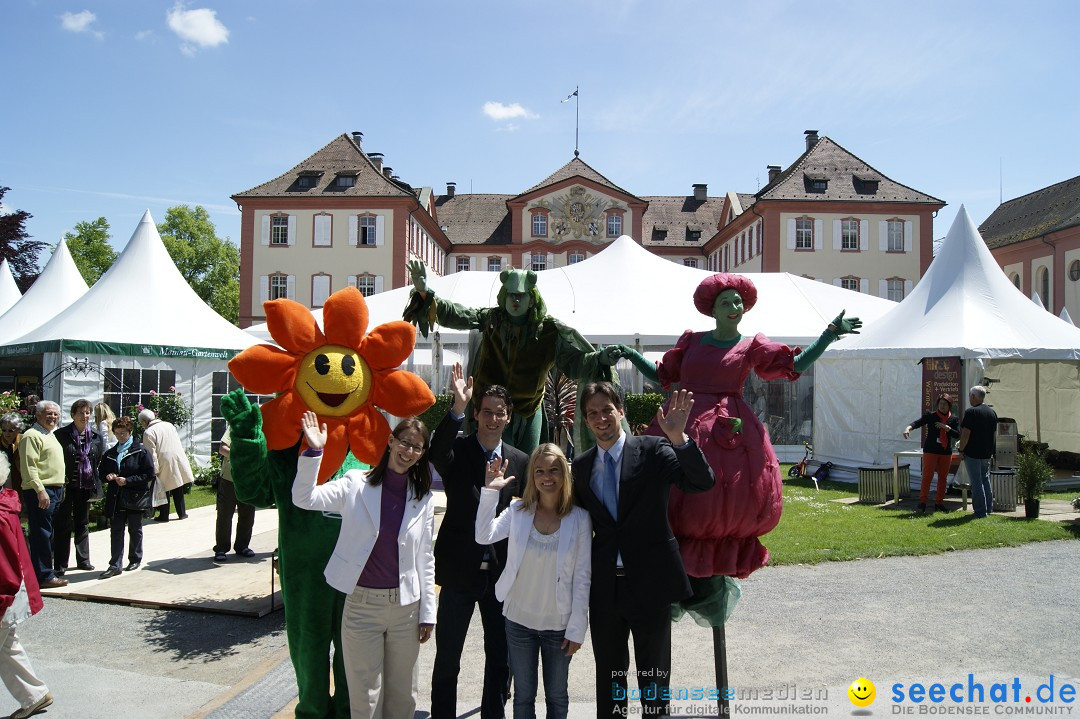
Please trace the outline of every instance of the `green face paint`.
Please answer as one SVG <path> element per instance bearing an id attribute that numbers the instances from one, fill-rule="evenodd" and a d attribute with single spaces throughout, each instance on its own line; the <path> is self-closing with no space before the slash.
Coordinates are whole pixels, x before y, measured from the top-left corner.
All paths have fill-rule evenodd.
<path id="1" fill-rule="evenodd" d="M 716 321 L 716 329 L 715 336 L 719 339 L 728 339 L 739 335 L 738 326 L 744 314 L 743 298 L 735 289 L 726 289 L 719 294 L 714 302 L 713 315 Z"/>

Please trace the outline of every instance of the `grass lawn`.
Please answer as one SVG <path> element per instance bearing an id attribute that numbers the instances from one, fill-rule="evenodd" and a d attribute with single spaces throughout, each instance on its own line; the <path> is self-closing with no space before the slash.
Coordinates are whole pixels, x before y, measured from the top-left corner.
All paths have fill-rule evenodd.
<path id="1" fill-rule="evenodd" d="M 858 496 L 854 485 L 825 481 L 818 492 L 810 479 L 786 480 L 786 464 L 784 468 L 784 509 L 779 525 L 761 540 L 770 549 L 772 565 L 804 564 L 892 556 L 932 554 L 955 550 L 1021 545 L 1028 542 L 1079 538 L 1080 527 L 1037 520 L 1028 520 L 992 515 L 981 521 L 961 512 L 917 514 L 908 509 L 893 509 L 868 505 L 835 503 L 829 500 Z M 1053 498 L 1072 499 L 1076 492 L 1046 494 Z"/>

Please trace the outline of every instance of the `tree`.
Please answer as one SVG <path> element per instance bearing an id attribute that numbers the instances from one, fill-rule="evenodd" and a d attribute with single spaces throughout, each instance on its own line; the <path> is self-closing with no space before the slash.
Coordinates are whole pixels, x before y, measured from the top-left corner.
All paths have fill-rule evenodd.
<path id="1" fill-rule="evenodd" d="M 217 237 L 216 229 L 204 207 L 180 205 L 167 209 L 164 221 L 158 228 L 166 248 L 180 272 L 199 296 L 220 315 L 235 324 L 238 320 L 239 306 L 239 274 L 240 262 L 238 249 L 230 240 Z"/>
<path id="2" fill-rule="evenodd" d="M 73 232 L 65 233 L 65 240 L 72 258 L 87 284 L 93 286 L 117 259 L 117 253 L 109 243 L 109 224 L 103 216 L 94 221 L 83 221 L 76 224 Z"/>
<path id="3" fill-rule="evenodd" d="M 39 273 L 38 266 L 38 255 L 49 246 L 46 242 L 31 240 L 25 228 L 26 223 L 32 216 L 29 212 L 18 210 L 10 213 L 0 213 L 0 257 L 7 260 L 11 271 L 21 291 L 26 292 Z M 0 203 L 10 188 L 0 186 Z"/>

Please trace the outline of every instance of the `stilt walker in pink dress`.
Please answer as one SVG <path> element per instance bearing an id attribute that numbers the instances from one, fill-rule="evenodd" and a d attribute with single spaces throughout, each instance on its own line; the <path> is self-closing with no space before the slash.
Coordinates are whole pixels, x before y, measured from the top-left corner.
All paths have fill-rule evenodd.
<path id="1" fill-rule="evenodd" d="M 721 272 L 705 279 L 693 293 L 697 310 L 716 319 L 716 329 L 710 332 L 685 332 L 656 366 L 630 347 L 621 346 L 621 355 L 631 360 L 644 375 L 667 388 L 675 384 L 694 393 L 695 402 L 686 431 L 700 447 L 716 476 L 716 487 L 702 494 L 688 495 L 673 491 L 670 500 L 670 519 L 695 596 L 684 605 L 701 624 L 722 625 L 723 600 L 716 605 L 725 577 L 746 577 L 769 561 L 769 553 L 758 538 L 775 528 L 782 510 L 782 485 L 779 464 L 766 429 L 742 395 L 742 389 L 751 370 L 764 380 L 779 379 L 796 380 L 830 344 L 843 334 L 856 333 L 862 322 L 841 312 L 815 342 L 801 351 L 773 341 L 761 334 L 744 338 L 737 329 L 744 313 L 756 305 L 757 289 L 747 277 Z"/>

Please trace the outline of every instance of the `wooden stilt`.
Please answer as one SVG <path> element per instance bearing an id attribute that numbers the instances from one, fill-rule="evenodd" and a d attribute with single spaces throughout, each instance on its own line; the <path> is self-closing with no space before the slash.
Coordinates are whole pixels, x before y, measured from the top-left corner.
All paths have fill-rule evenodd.
<path id="1" fill-rule="evenodd" d="M 725 693 L 728 686 L 728 678 L 726 652 L 726 643 L 725 626 L 713 627 L 714 657 L 714 662 L 716 682 L 716 687 L 719 693 L 718 706 L 718 716 L 722 718 L 729 716 L 730 709 L 728 700 Z"/>

